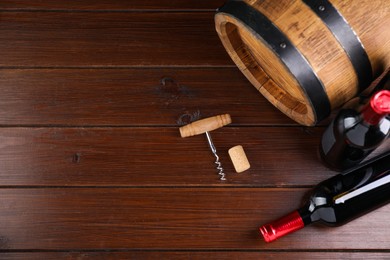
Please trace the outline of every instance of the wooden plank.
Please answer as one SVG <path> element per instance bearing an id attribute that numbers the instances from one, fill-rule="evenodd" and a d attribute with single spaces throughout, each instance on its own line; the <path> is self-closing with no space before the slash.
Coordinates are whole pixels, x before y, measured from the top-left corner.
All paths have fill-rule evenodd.
<path id="1" fill-rule="evenodd" d="M 204 135 L 181 139 L 178 127 L 170 128 L 115 128 L 1 128 L 0 171 L 1 185 L 8 186 L 18 185 L 25 186 L 167 186 L 212 186 L 216 185 L 262 187 L 267 186 L 290 186 L 313 185 L 335 174 L 323 166 L 317 156 L 317 149 L 322 129 L 317 128 L 309 133 L 299 127 L 283 128 L 272 127 L 262 128 L 255 127 L 245 128 L 227 127 L 211 132 L 213 139 L 228 179 L 225 183 L 219 180 L 214 163 L 215 159 L 210 150 Z M 252 168 L 241 174 L 236 174 L 228 154 L 228 149 L 239 144 L 243 145 Z"/>
<path id="2" fill-rule="evenodd" d="M 70 260 L 75 259 L 95 260 L 102 259 L 106 260 L 129 259 L 134 259 L 153 260 L 158 259 L 181 260 L 188 259 L 197 260 L 212 259 L 216 260 L 233 259 L 237 259 L 256 260 L 260 259 L 264 260 L 279 259 L 290 259 L 311 260 L 316 259 L 320 260 L 339 259 L 387 259 L 390 257 L 390 253 L 384 252 L 307 252 L 276 252 L 272 251 L 260 252 L 232 252 L 228 251 L 208 252 L 186 251 L 166 252 L 162 251 L 158 252 L 137 251 L 133 252 L 61 252 L 53 253 L 49 252 L 5 253 L 0 253 L 1 260 L 17 260 L 21 259 L 38 260 L 47 259 L 59 260 L 63 259 Z"/>
<path id="3" fill-rule="evenodd" d="M 345 225 L 337 228 L 325 227 L 318 225 L 309 226 L 276 242 L 268 244 L 259 238 L 258 227 L 293 210 L 299 206 L 306 189 L 212 188 L 126 188 L 119 189 L 83 188 L 64 188 L 46 189 L 0 189 L 0 204 L 2 208 L 0 212 L 1 233 L 0 248 L 4 250 L 28 250 L 37 249 L 46 250 L 151 249 L 177 250 L 182 249 L 219 250 L 223 249 L 244 250 L 280 249 L 289 250 L 293 249 L 306 250 L 384 250 L 389 248 L 390 226 L 388 219 L 390 214 L 390 205 L 384 206 Z M 374 235 L 367 239 L 367 230 Z"/>
<path id="4" fill-rule="evenodd" d="M 13 67 L 53 67 L 62 66 L 69 67 L 92 66 L 221 66 L 234 65 L 226 53 L 214 29 L 213 13 L 202 12 L 196 13 L 179 12 L 169 13 L 162 13 L 156 12 L 142 13 L 100 12 L 96 13 L 86 12 L 5 12 L 1 14 L 0 33 L 0 66 Z"/>
<path id="5" fill-rule="evenodd" d="M 269 187 L 311 186 L 336 174 L 322 165 L 317 155 L 318 145 L 322 129 L 315 129 L 308 133 L 299 128 L 247 128 L 225 127 L 211 133 L 228 180 L 224 182 L 219 180 L 215 169 L 214 158 L 208 146 L 205 136 L 196 136 L 184 139 L 180 137 L 178 128 L 136 128 L 4 128 L 0 129 L 1 144 L 0 155 L 0 174 L 1 186 L 130 186 L 232 186 Z M 252 168 L 241 174 L 236 174 L 226 151 L 237 144 L 243 145 Z M 390 140 L 382 146 L 390 150 Z"/>
<path id="6" fill-rule="evenodd" d="M 302 198 L 312 185 L 335 174 L 323 166 L 315 154 L 323 128 L 300 128 L 263 99 L 244 78 L 227 55 L 214 30 L 213 11 L 224 1 L 167 0 L 125 1 L 114 0 L 56 1 L 5 0 L 0 2 L 0 84 L 2 92 L 0 96 L 0 259 L 7 259 L 228 259 L 256 259 L 297 258 L 302 259 L 389 258 L 389 204 L 340 228 L 330 228 L 314 225 L 271 244 L 265 244 L 258 236 L 257 227 L 298 207 Z M 212 135 L 227 174 L 228 182 L 219 181 L 215 171 L 214 159 L 203 136 L 181 139 L 178 132 L 178 119 L 186 120 L 198 111 L 205 117 L 222 113 L 232 113 L 234 125 L 214 131 Z M 243 145 L 252 165 L 248 172 L 236 175 L 227 154 L 228 148 L 238 144 Z M 178 84 L 172 82 L 165 77 L 174 78 Z"/>
<path id="7" fill-rule="evenodd" d="M 2 0 L 0 3 L 0 10 L 122 10 L 156 10 L 154 9 L 163 10 L 208 10 L 213 11 L 224 4 L 225 0 L 209 0 L 205 1 L 193 0 L 189 0 L 185 1 L 181 0 L 162 0 L 158 1 L 154 0 L 134 0 L 130 1 L 114 0 L 94 0 L 72 1 L 59 0 L 55 1 L 45 0 L 36 1 L 20 0 Z"/>
<path id="8" fill-rule="evenodd" d="M 199 111 L 203 117 L 224 113 L 231 113 L 235 125 L 291 125 L 295 123 L 272 106 L 246 79 L 237 68 L 169 69 L 156 69 L 6 69 L 0 70 L 0 84 L 1 88 L 0 103 L 0 125 L 79 125 L 83 126 L 98 125 L 120 125 L 124 126 L 133 125 L 143 126 L 156 125 L 166 125 L 175 126 L 180 118 Z"/>

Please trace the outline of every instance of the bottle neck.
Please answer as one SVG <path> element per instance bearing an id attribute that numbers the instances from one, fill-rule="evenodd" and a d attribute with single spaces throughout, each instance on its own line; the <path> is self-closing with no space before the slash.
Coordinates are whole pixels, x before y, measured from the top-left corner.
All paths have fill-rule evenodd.
<path id="1" fill-rule="evenodd" d="M 368 124 L 374 126 L 379 125 L 379 124 L 383 119 L 386 115 L 377 113 L 371 106 L 370 104 L 367 104 L 363 109 L 361 113 L 363 121 Z"/>
<path id="2" fill-rule="evenodd" d="M 277 220 L 267 224 L 260 227 L 260 231 L 263 237 L 266 242 L 271 242 L 279 238 L 288 234 L 296 231 L 303 228 L 305 225 L 301 215 L 300 215 L 299 211 L 293 211 L 293 212 Z"/>
<path id="3" fill-rule="evenodd" d="M 361 113 L 362 115 L 363 120 L 368 124 L 373 125 L 378 125 L 382 120 L 382 119 L 390 113 L 390 91 L 384 90 L 378 92 L 371 98 L 369 103 L 364 107 Z"/>

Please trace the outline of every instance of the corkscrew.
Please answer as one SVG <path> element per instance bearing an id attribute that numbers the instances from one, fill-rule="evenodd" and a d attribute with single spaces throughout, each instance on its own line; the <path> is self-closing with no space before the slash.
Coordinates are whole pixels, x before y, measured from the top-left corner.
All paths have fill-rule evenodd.
<path id="1" fill-rule="evenodd" d="M 212 152 L 214 155 L 216 159 L 214 163 L 216 164 L 216 168 L 218 171 L 219 176 L 220 174 L 220 180 L 226 180 L 224 170 L 221 163 L 218 154 L 217 156 L 217 151 L 215 147 L 210 134 L 206 131 L 205 133 L 207 138 L 208 143 Z"/>
<path id="2" fill-rule="evenodd" d="M 212 152 L 215 157 L 216 168 L 220 177 L 220 180 L 226 180 L 225 174 L 214 144 L 212 140 L 209 132 L 215 130 L 224 126 L 231 123 L 231 118 L 229 114 L 225 114 L 223 115 L 219 115 L 212 117 L 207 118 L 193 122 L 189 124 L 179 128 L 181 137 L 188 137 L 205 133 L 209 145 Z"/>

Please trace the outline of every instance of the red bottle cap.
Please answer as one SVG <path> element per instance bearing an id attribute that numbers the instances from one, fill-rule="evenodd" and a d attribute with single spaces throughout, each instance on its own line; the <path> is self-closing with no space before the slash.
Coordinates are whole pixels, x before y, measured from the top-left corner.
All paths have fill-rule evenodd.
<path id="1" fill-rule="evenodd" d="M 265 225 L 260 228 L 260 231 L 266 243 L 267 242 L 271 242 L 283 236 L 298 230 L 304 227 L 304 223 L 298 211 L 295 211 L 275 221 Z"/>
<path id="2" fill-rule="evenodd" d="M 371 100 L 371 106 L 375 109 L 378 114 L 389 114 L 390 112 L 390 91 L 386 90 L 382 90 L 375 94 L 373 98 Z"/>
<path id="3" fill-rule="evenodd" d="M 370 124 L 375 125 L 379 123 L 382 118 L 390 113 L 390 91 L 386 90 L 381 90 L 374 95 L 365 109 L 363 109 L 362 113 L 364 120 Z"/>

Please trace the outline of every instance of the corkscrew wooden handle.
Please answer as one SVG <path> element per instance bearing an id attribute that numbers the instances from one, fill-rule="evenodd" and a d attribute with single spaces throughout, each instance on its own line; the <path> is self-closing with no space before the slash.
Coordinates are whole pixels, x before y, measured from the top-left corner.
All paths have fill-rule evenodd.
<path id="1" fill-rule="evenodd" d="M 188 137 L 205 133 L 222 127 L 232 122 L 229 114 L 222 114 L 224 115 L 219 115 L 199 120 L 192 123 L 179 128 L 182 139 L 183 138 Z"/>

